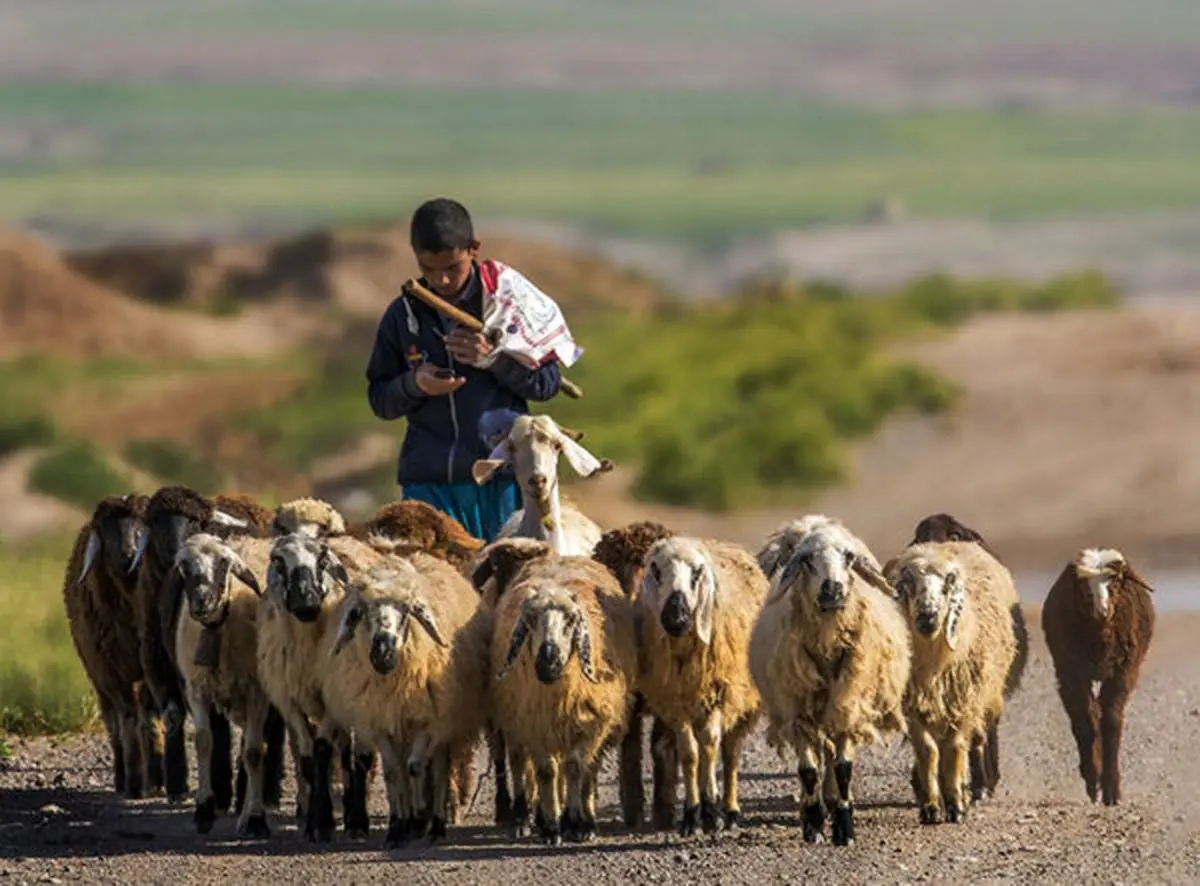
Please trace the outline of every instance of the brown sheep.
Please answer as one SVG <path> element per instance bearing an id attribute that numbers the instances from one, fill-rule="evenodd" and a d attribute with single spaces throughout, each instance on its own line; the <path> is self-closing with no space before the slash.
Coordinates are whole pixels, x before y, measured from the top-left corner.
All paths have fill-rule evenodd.
<path id="1" fill-rule="evenodd" d="M 1136 572 L 1119 550 L 1084 549 L 1064 568 L 1049 591 L 1042 610 L 1042 627 L 1055 670 L 1059 695 L 1070 720 L 1079 751 L 1079 769 L 1091 801 L 1101 792 L 1104 805 L 1116 805 L 1120 799 L 1120 750 L 1125 707 L 1138 682 L 1141 666 L 1152 639 L 1156 620 L 1151 586 Z M 1098 693 L 1092 692 L 1094 684 L 1100 684 Z"/>
<path id="2" fill-rule="evenodd" d="M 996 560 L 1002 562 L 978 532 L 964 525 L 948 513 L 937 513 L 924 517 L 917 525 L 910 546 L 927 542 L 960 541 L 976 543 Z M 971 770 L 971 789 L 974 800 L 981 800 L 986 794 L 994 796 L 1000 777 L 1000 766 L 998 722 L 989 724 L 982 757 L 982 770 L 974 764 Z M 1019 688 L 1028 659 L 1029 649 L 1029 632 L 1019 600 L 1011 606 L 1014 635 L 1016 642 L 1016 655 L 1007 676 L 1005 688 L 1006 701 Z M 914 788 L 916 775 L 914 770 Z"/>
<path id="3" fill-rule="evenodd" d="M 651 714 L 642 695 L 638 692 L 628 731 L 620 749 L 619 759 L 620 778 L 627 804 L 624 811 L 626 827 L 639 828 L 643 821 L 644 791 L 642 780 L 643 718 L 651 715 L 652 770 L 653 795 L 652 802 L 653 825 L 660 830 L 669 830 L 673 827 L 678 777 L 678 763 L 673 736 L 662 721 Z M 675 534 L 661 524 L 650 521 L 642 521 L 605 532 L 591 555 L 616 577 L 627 597 L 634 600 L 642 584 L 645 557 L 656 542 Z"/>
<path id="4" fill-rule="evenodd" d="M 102 498 L 78 535 L 64 575 L 63 594 L 65 609 L 75 649 L 94 690 L 113 753 L 113 789 L 133 800 L 163 787 L 161 755 L 142 704 L 142 672 L 135 618 L 134 581 L 128 574 L 142 529 L 141 521 L 148 499 L 141 495 Z"/>
<path id="5" fill-rule="evenodd" d="M 426 502 L 411 500 L 403 500 L 384 505 L 368 521 L 350 528 L 349 534 L 365 540 L 373 536 L 381 536 L 392 541 L 403 542 L 445 560 L 461 570 L 465 569 L 484 545 L 483 540 L 474 537 L 456 520 Z"/>

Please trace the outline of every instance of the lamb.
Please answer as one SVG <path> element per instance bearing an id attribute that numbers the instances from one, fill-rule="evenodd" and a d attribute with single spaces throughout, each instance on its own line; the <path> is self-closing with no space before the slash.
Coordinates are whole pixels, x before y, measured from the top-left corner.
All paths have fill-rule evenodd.
<path id="1" fill-rule="evenodd" d="M 548 541 L 559 555 L 590 556 L 601 535 L 600 528 L 559 492 L 558 458 L 561 453 L 578 475 L 588 477 L 612 470 L 613 464 L 607 459 L 599 460 L 579 444 L 582 433 L 558 426 L 549 415 L 518 415 L 488 458 L 475 463 L 473 475 L 477 484 L 487 483 L 501 467 L 512 465 L 526 505 L 513 514 L 500 529 L 499 538 L 519 536 Z"/>
<path id="2" fill-rule="evenodd" d="M 79 530 L 64 576 L 63 599 L 73 644 L 93 688 L 113 752 L 113 789 L 129 799 L 139 799 L 146 793 L 163 789 L 162 760 L 150 727 L 150 714 L 143 705 L 142 672 L 135 618 L 134 581 L 128 574 L 143 528 L 141 521 L 148 500 L 144 495 L 132 494 L 101 499 L 88 522 Z"/>
<path id="3" fill-rule="evenodd" d="M 817 788 L 824 767 L 824 800 L 831 809 L 833 844 L 850 845 L 855 838 L 853 793 L 851 787 L 854 761 L 858 748 L 905 731 L 903 700 L 910 673 L 910 642 L 903 615 L 886 581 L 863 553 L 858 539 L 847 528 L 831 521 L 815 527 L 800 540 L 785 563 L 776 572 L 752 632 L 749 649 L 750 670 L 768 718 L 769 732 L 792 747 L 800 758 L 804 840 L 821 842 L 826 812 Z"/>
<path id="4" fill-rule="evenodd" d="M 926 542 L 910 546 L 887 565 L 885 572 L 902 599 L 912 635 L 912 670 L 904 703 L 918 768 L 918 796 L 922 824 L 964 821 L 970 796 L 964 791 L 966 754 L 970 755 L 972 768 L 982 769 L 983 744 L 990 724 L 998 722 L 1003 712 L 1005 682 L 1017 650 L 1010 609 L 1015 592 L 1010 571 L 975 542 Z"/>
<path id="5" fill-rule="evenodd" d="M 979 534 L 947 513 L 936 513 L 927 516 L 918 522 L 910 545 L 928 542 L 955 541 L 975 542 L 996 559 L 1000 559 Z M 978 801 L 989 795 L 994 796 L 1000 778 L 998 722 L 989 723 L 982 760 L 982 770 L 973 764 L 971 774 L 972 799 Z M 1016 644 L 1016 654 L 1006 679 L 1005 696 L 1007 702 L 1020 686 L 1029 655 L 1029 634 L 1023 611 L 1019 600 L 1014 593 L 1010 607 Z M 916 790 L 916 777 L 914 768 L 914 790 Z"/>
<path id="6" fill-rule="evenodd" d="M 645 556 L 642 588 L 637 601 L 640 618 L 641 657 L 638 686 L 649 707 L 673 733 L 676 752 L 683 765 L 685 805 L 680 834 L 691 837 L 699 824 L 707 833 L 736 825 L 740 817 L 738 778 L 741 745 L 758 720 L 761 701 L 749 669 L 748 646 L 755 619 L 767 595 L 768 581 L 753 556 L 735 543 L 678 536 L 657 541 Z M 717 806 L 717 755 L 719 750 L 724 776 L 722 809 Z"/>
<path id="7" fill-rule="evenodd" d="M 266 540 L 246 537 L 225 542 L 208 533 L 198 532 L 188 537 L 177 554 L 167 580 L 168 593 L 181 593 L 186 604 L 179 616 L 176 631 L 176 654 L 195 725 L 195 747 L 198 763 L 199 785 L 196 797 L 195 823 L 199 833 L 209 833 L 215 820 L 217 803 L 212 782 L 212 736 L 209 711 L 218 710 L 243 729 L 241 762 L 247 773 L 247 795 L 238 822 L 239 835 L 266 839 L 270 834 L 264 807 L 265 728 L 270 704 L 259 680 L 256 661 L 258 611 L 263 582 L 242 556 L 247 554 L 260 576 L 266 571 Z"/>
<path id="8" fill-rule="evenodd" d="M 1055 671 L 1058 690 L 1078 746 L 1080 774 L 1093 803 L 1099 793 L 1104 805 L 1118 805 L 1121 796 L 1120 749 L 1126 704 L 1138 683 L 1140 670 L 1153 637 L 1156 615 L 1152 597 L 1153 589 L 1118 549 L 1082 548 L 1064 568 L 1049 591 L 1042 609 L 1041 623 Z"/>
<path id="9" fill-rule="evenodd" d="M 499 586 L 491 639 L 489 677 L 492 684 L 493 715 L 515 760 L 532 759 L 536 772 L 542 837 L 551 845 L 558 845 L 563 837 L 580 841 L 592 840 L 596 831 L 596 779 L 604 754 L 623 739 L 633 706 L 637 664 L 637 644 L 633 608 L 613 576 L 602 565 L 587 557 L 557 555 L 548 543 L 543 543 L 541 555 L 530 558 L 513 570 L 502 565 L 512 554 L 504 550 L 511 542 L 494 543 L 489 556 Z M 559 767 L 565 767 L 566 809 L 560 820 Z"/>
<path id="10" fill-rule="evenodd" d="M 642 586 L 646 556 L 655 543 L 674 534 L 662 524 L 650 521 L 642 521 L 605 532 L 593 551 L 593 558 L 605 566 L 618 580 L 627 597 L 636 598 Z M 651 715 L 652 779 L 653 788 L 652 819 L 657 830 L 669 830 L 674 826 L 676 789 L 678 778 L 678 762 L 674 737 L 660 718 Z M 642 776 L 643 718 L 651 713 L 641 692 L 635 695 L 635 703 L 628 730 L 620 748 L 620 774 L 622 793 L 626 798 L 624 816 L 626 827 L 636 828 L 642 825 L 645 803 Z"/>
<path id="11" fill-rule="evenodd" d="M 489 621 L 471 584 L 445 560 L 425 553 L 416 552 L 394 564 L 374 567 L 354 582 L 341 606 L 341 621 L 324 668 L 323 695 L 333 718 L 380 751 L 388 792 L 389 824 L 385 845 L 393 848 L 421 835 L 427 819 L 430 843 L 445 836 L 449 802 L 449 769 L 454 749 L 472 749 L 486 721 L 485 671 Z M 425 808 L 426 779 L 431 762 L 432 812 Z"/>

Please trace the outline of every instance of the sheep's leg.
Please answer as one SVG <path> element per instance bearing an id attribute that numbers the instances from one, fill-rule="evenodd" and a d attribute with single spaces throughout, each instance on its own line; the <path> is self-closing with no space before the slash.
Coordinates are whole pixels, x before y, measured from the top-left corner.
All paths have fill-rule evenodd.
<path id="1" fill-rule="evenodd" d="M 600 765 L 598 756 L 584 771 L 583 796 L 583 817 L 585 824 L 589 825 L 593 833 L 596 829 L 597 813 L 597 793 L 598 777 Z"/>
<path id="2" fill-rule="evenodd" d="M 174 803 L 183 802 L 188 792 L 188 765 L 184 727 L 187 703 L 173 699 L 166 704 L 163 713 L 163 721 L 166 732 L 163 758 L 164 762 L 164 780 L 168 802 Z"/>
<path id="3" fill-rule="evenodd" d="M 973 802 L 984 800 L 986 785 L 986 751 L 987 732 L 973 736 L 969 746 L 969 788 Z"/>
<path id="4" fill-rule="evenodd" d="M 810 739 L 803 739 L 799 744 L 799 776 L 801 783 L 801 794 L 803 831 L 804 841 L 811 843 L 823 842 L 823 832 L 825 812 L 818 790 L 823 753 L 821 747 Z"/>
<path id="5" fill-rule="evenodd" d="M 492 761 L 495 783 L 494 823 L 498 825 L 514 824 L 513 796 L 509 789 L 508 778 L 508 754 L 503 736 L 499 729 L 492 728 L 487 731 L 487 741 Z M 514 780 L 520 774 L 514 770 Z"/>
<path id="6" fill-rule="evenodd" d="M 916 759 L 917 791 L 920 805 L 920 820 L 922 824 L 939 824 L 942 819 L 942 798 L 937 775 L 939 763 L 939 749 L 931 734 L 915 721 L 910 721 L 909 732 Z"/>
<path id="7" fill-rule="evenodd" d="M 1084 781 L 1089 798 L 1094 802 L 1098 797 L 1101 766 L 1099 731 L 1100 710 L 1099 705 L 1092 693 L 1089 680 L 1064 679 L 1059 677 L 1059 694 L 1071 724 L 1072 731 L 1076 741 L 1079 755 L 1079 772 Z"/>
<path id="8" fill-rule="evenodd" d="M 644 719 L 644 704 L 640 697 L 633 703 L 628 722 L 628 728 L 622 739 L 619 750 L 619 791 L 624 825 L 630 829 L 640 828 L 644 822 L 645 792 L 642 778 Z"/>
<path id="9" fill-rule="evenodd" d="M 415 836 L 424 833 L 429 817 L 429 810 L 427 806 L 426 782 L 429 753 L 429 740 L 426 734 L 418 734 L 413 742 L 407 760 L 407 769 L 411 784 L 412 798 L 412 817 L 410 821 L 410 828 Z"/>
<path id="10" fill-rule="evenodd" d="M 587 808 L 590 776 L 590 767 L 588 763 L 586 749 L 575 749 L 567 755 L 566 763 L 564 767 L 567 792 L 566 810 L 561 821 L 561 830 L 564 837 L 575 842 L 588 842 L 595 838 L 596 824 L 594 809 L 590 815 Z"/>
<path id="11" fill-rule="evenodd" d="M 531 835 L 529 799 L 537 796 L 536 778 L 532 762 L 521 749 L 510 744 L 508 747 L 509 767 L 512 773 L 514 793 L 512 811 L 514 837 L 518 839 L 525 838 Z M 542 812 L 539 803 L 538 814 L 540 828 Z"/>
<path id="12" fill-rule="evenodd" d="M 137 709 L 138 733 L 144 790 L 149 797 L 164 794 L 164 771 L 162 726 L 157 707 L 148 686 L 144 683 L 138 683 L 135 690 Z"/>
<path id="13" fill-rule="evenodd" d="M 112 768 L 113 788 L 116 793 L 125 793 L 126 771 L 120 736 L 120 721 L 114 706 L 102 693 L 96 693 L 101 718 L 108 736 L 113 759 Z"/>
<path id="14" fill-rule="evenodd" d="M 740 822 L 739 779 L 741 748 L 746 734 L 752 726 L 752 720 L 746 720 L 731 731 L 725 733 L 721 740 L 721 747 L 723 778 L 723 804 L 724 824 L 727 829 L 736 828 Z"/>
<path id="15" fill-rule="evenodd" d="M 431 844 L 447 836 L 447 817 L 450 804 L 450 785 L 451 749 L 449 745 L 437 746 L 432 755 L 433 797 L 428 838 Z"/>
<path id="16" fill-rule="evenodd" d="M 119 748 L 116 749 L 114 758 L 122 761 L 124 779 L 123 792 L 125 797 L 132 800 L 141 798 L 145 791 L 143 776 L 143 765 L 141 749 L 139 716 L 135 710 L 125 710 L 117 715 L 116 725 Z"/>
<path id="17" fill-rule="evenodd" d="M 854 822 L 853 818 L 854 806 L 852 787 L 853 765 L 856 754 L 856 747 L 848 737 L 842 735 L 837 742 L 836 758 L 833 767 L 838 795 L 835 808 L 832 813 L 831 827 L 833 844 L 843 846 L 852 845 L 855 840 Z"/>
<path id="18" fill-rule="evenodd" d="M 282 712 L 270 704 L 264 729 L 264 735 L 266 743 L 266 756 L 264 762 L 264 804 L 267 809 L 278 811 L 282 799 L 283 783 L 286 773 L 286 760 L 285 745 L 287 741 L 287 724 Z"/>
<path id="19" fill-rule="evenodd" d="M 659 830 L 669 830 L 673 827 L 679 770 L 679 763 L 674 734 L 661 720 L 656 717 L 652 720 L 651 741 L 653 768 L 653 791 L 652 810 L 654 827 Z"/>
<path id="20" fill-rule="evenodd" d="M 989 797 L 994 797 L 1000 777 L 999 728 L 1000 717 L 996 716 L 989 721 L 987 739 L 984 757 L 984 773 L 985 785 Z"/>
<path id="21" fill-rule="evenodd" d="M 246 791 L 238 826 L 239 835 L 250 838 L 265 839 L 271 835 L 266 818 L 265 801 L 267 769 L 266 761 L 268 748 L 266 735 L 270 706 L 265 697 L 260 696 L 248 700 L 242 739 L 241 766 L 246 773 Z"/>
<path id="22" fill-rule="evenodd" d="M 198 769 L 198 784 L 194 822 L 198 833 L 205 834 L 210 832 L 215 821 L 218 805 L 214 792 L 212 776 L 213 737 L 209 714 L 210 707 L 204 698 L 192 694 L 189 699 L 193 713 L 195 750 Z M 180 735 L 183 729 L 178 729 Z"/>
<path id="23" fill-rule="evenodd" d="M 699 769 L 699 744 L 690 724 L 684 724 L 675 731 L 676 746 L 683 772 L 685 802 L 682 822 L 680 828 L 680 834 L 685 837 L 694 835 L 699 822 L 700 814 Z"/>
<path id="24" fill-rule="evenodd" d="M 449 793 L 448 797 L 449 809 L 447 817 L 448 823 L 461 824 L 471 799 L 475 781 L 474 762 L 475 738 L 457 740 L 450 746 Z"/>
<path id="25" fill-rule="evenodd" d="M 559 761 L 552 756 L 538 761 L 536 771 L 540 810 L 542 814 L 541 835 L 548 845 L 557 846 L 561 844 L 561 834 L 560 827 L 561 807 L 558 790 L 559 770 Z"/>
<path id="26" fill-rule="evenodd" d="M 967 796 L 964 791 L 965 777 L 965 761 L 966 753 L 965 742 L 962 736 L 955 735 L 939 744 L 939 784 L 945 805 L 946 821 L 953 823 L 958 823 L 965 819 L 967 808 Z"/>
<path id="27" fill-rule="evenodd" d="M 368 808 L 368 788 L 369 776 L 374 757 L 374 751 L 369 749 L 365 752 L 356 751 L 356 740 L 346 737 L 341 753 L 343 780 L 343 828 L 348 839 L 361 841 L 369 838 L 370 822 Z"/>
<path id="28" fill-rule="evenodd" d="M 1106 680 L 1101 686 L 1099 702 L 1100 710 L 1100 737 L 1102 749 L 1102 766 L 1101 770 L 1102 798 L 1104 805 L 1113 806 L 1119 804 L 1121 791 L 1120 766 L 1120 748 L 1123 730 L 1124 712 L 1129 693 L 1123 680 L 1119 676 Z"/>
<path id="29" fill-rule="evenodd" d="M 831 815 L 833 810 L 837 809 L 839 798 L 839 793 L 835 767 L 836 748 L 830 743 L 825 743 L 824 748 L 823 761 L 824 771 L 822 797 L 826 814 Z"/>
<path id="30" fill-rule="evenodd" d="M 331 773 L 334 749 L 330 729 L 322 723 L 313 742 L 312 755 L 312 789 L 309 803 L 305 834 L 307 840 L 317 842 L 330 842 L 335 825 L 331 784 Z"/>
<path id="31" fill-rule="evenodd" d="M 719 712 L 714 712 L 706 722 L 702 724 L 698 738 L 699 761 L 700 817 L 702 829 L 706 833 L 712 833 L 720 830 L 724 823 L 718 802 L 717 765 L 722 735 L 722 720 Z"/>
<path id="32" fill-rule="evenodd" d="M 239 763 L 239 801 L 235 806 L 235 778 L 233 770 L 232 735 L 231 725 L 227 717 L 214 705 L 208 710 L 212 739 L 212 777 L 214 794 L 219 812 L 228 812 L 232 806 L 236 812 L 240 812 L 241 799 L 244 795 L 245 781 L 245 771 Z"/>

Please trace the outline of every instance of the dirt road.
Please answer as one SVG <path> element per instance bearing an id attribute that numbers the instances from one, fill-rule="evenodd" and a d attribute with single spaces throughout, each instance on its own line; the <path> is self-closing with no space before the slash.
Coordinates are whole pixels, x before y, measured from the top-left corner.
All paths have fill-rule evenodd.
<path id="1" fill-rule="evenodd" d="M 268 844 L 237 841 L 230 820 L 222 819 L 207 838 L 191 832 L 191 806 L 171 807 L 159 799 L 124 804 L 107 789 L 107 751 L 98 737 L 72 737 L 55 745 L 45 740 L 16 743 L 14 756 L 0 768 L 0 883 L 208 883 L 226 881 L 286 883 L 658 883 L 709 882 L 766 884 L 790 882 L 875 883 L 959 882 L 982 883 L 1179 883 L 1200 881 L 1200 768 L 1193 751 L 1200 736 L 1200 658 L 1192 650 L 1200 614 L 1165 616 L 1129 709 L 1124 752 L 1125 804 L 1114 809 L 1089 804 L 1077 774 L 1073 741 L 1055 691 L 1035 612 L 1030 612 L 1036 643 L 1023 687 L 1013 699 L 1001 727 L 1002 781 L 998 797 L 974 809 L 964 825 L 920 826 L 905 777 L 912 753 L 903 745 L 866 751 L 857 768 L 858 841 L 855 847 L 807 846 L 800 837 L 793 765 L 781 763 L 756 734 L 744 753 L 743 809 L 748 821 L 739 833 L 684 840 L 672 834 L 624 833 L 617 823 L 616 788 L 611 760 L 601 783 L 601 835 L 593 845 L 548 848 L 533 840 L 515 842 L 489 825 L 491 781 L 485 781 L 471 816 L 440 846 L 383 851 L 384 799 L 379 780 L 372 782 L 373 835 L 365 845 L 306 846 L 290 821 L 273 816 L 274 835 Z M 289 787 L 283 812 L 293 809 Z"/>

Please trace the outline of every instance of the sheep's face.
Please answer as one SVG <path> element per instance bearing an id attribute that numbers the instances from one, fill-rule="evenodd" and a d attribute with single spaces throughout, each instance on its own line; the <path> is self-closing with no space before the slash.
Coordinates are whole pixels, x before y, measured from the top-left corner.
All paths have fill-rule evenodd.
<path id="1" fill-rule="evenodd" d="M 141 541 L 146 532 L 146 527 L 132 507 L 130 495 L 117 499 L 107 499 L 101 502 L 94 511 L 82 566 L 77 580 L 81 582 L 94 567 L 98 556 L 103 556 L 105 566 L 109 573 L 116 576 L 125 575 L 132 571 Z"/>
<path id="2" fill-rule="evenodd" d="M 663 631 L 670 637 L 681 638 L 694 631 L 697 638 L 706 645 L 711 642 L 716 595 L 715 575 L 709 558 L 698 543 L 690 539 L 672 538 L 657 543 L 647 554 L 647 564 L 643 574 L 641 600 L 657 617 Z"/>
<path id="3" fill-rule="evenodd" d="M 312 623 L 316 621 L 328 595 L 349 581 L 346 569 L 324 540 L 310 537 L 303 533 L 291 533 L 278 537 L 272 544 L 267 580 L 267 593 L 281 604 L 294 617 L 304 623 Z"/>
<path id="4" fill-rule="evenodd" d="M 789 562 L 798 545 L 808 533 L 819 526 L 833 524 L 837 521 L 819 514 L 812 514 L 796 520 L 789 521 L 776 528 L 767 539 L 757 556 L 760 568 L 769 579 L 774 578 L 778 571 Z"/>
<path id="5" fill-rule="evenodd" d="M 515 664 L 526 642 L 534 649 L 534 669 L 536 677 L 541 683 L 549 685 L 559 680 L 573 653 L 578 656 L 581 671 L 588 680 L 595 681 L 591 650 L 591 641 L 587 616 L 571 593 L 563 589 L 550 587 L 539 589 L 528 596 L 510 638 L 506 659 L 496 679 L 503 679 Z"/>
<path id="6" fill-rule="evenodd" d="M 196 533 L 187 539 L 174 560 L 171 580 L 181 586 L 190 617 L 204 625 L 214 625 L 222 623 L 228 615 L 232 577 L 236 577 L 261 595 L 261 590 L 255 577 L 238 554 L 214 536 L 204 533 Z"/>
<path id="7" fill-rule="evenodd" d="M 772 599 L 792 592 L 793 604 L 816 614 L 836 613 L 844 610 L 848 602 L 854 570 L 859 560 L 855 540 L 837 526 L 826 526 L 816 528 L 799 541 L 786 565 L 777 573 Z"/>
<path id="8" fill-rule="evenodd" d="M 1129 568 L 1121 552 L 1114 549 L 1083 549 L 1075 558 L 1074 567 L 1077 577 L 1086 588 L 1087 594 L 1090 598 L 1093 612 L 1097 619 L 1104 620 L 1110 617 L 1112 609 L 1112 590 L 1114 580 L 1126 579 L 1152 593 L 1152 588 Z"/>
<path id="9" fill-rule="evenodd" d="M 356 586 L 347 602 L 332 651 L 337 656 L 358 636 L 363 637 L 359 642 L 366 645 L 366 655 L 376 673 L 384 677 L 395 671 L 413 633 L 411 628 L 414 621 L 439 647 L 448 647 L 447 641 L 442 637 L 431 609 L 421 594 L 412 587 L 414 579 L 420 580 L 415 569 L 404 570 L 388 569 L 373 572 L 364 583 Z"/>
<path id="10" fill-rule="evenodd" d="M 916 635 L 931 639 L 941 635 L 952 650 L 957 646 L 959 624 L 966 601 L 965 585 L 960 568 L 953 558 L 919 555 L 905 559 L 897 568 L 896 587 Z"/>

